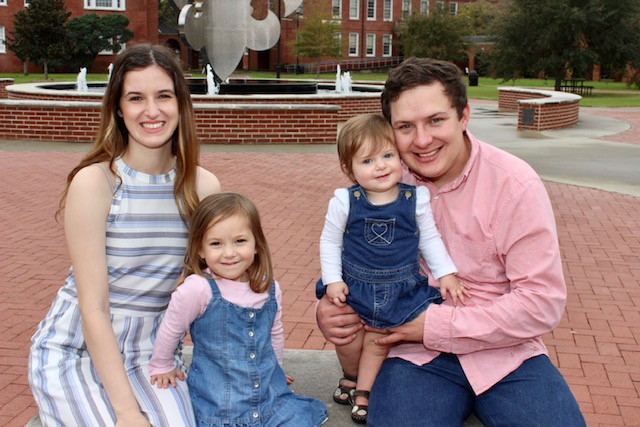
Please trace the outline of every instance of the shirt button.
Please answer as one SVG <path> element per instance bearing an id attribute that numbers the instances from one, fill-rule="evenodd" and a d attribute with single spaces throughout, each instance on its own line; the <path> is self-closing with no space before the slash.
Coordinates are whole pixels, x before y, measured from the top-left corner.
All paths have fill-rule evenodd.
<path id="1" fill-rule="evenodd" d="M 253 318 L 255 315 L 255 313 L 253 312 L 249 312 L 249 318 Z"/>
<path id="2" fill-rule="evenodd" d="M 253 418 L 258 418 L 259 416 L 258 412 L 253 412 L 252 415 Z"/>
<path id="3" fill-rule="evenodd" d="M 248 334 L 249 337 L 253 337 L 254 336 L 254 332 L 253 331 L 249 331 Z"/>
<path id="4" fill-rule="evenodd" d="M 260 384 L 259 381 L 255 381 L 253 385 L 254 385 L 254 388 L 259 388 Z"/>
<path id="5" fill-rule="evenodd" d="M 251 359 L 255 359 L 256 356 L 255 353 L 250 353 L 249 356 Z"/>
<path id="6" fill-rule="evenodd" d="M 434 195 L 433 198 L 435 200 L 437 200 L 439 197 L 439 195 Z"/>

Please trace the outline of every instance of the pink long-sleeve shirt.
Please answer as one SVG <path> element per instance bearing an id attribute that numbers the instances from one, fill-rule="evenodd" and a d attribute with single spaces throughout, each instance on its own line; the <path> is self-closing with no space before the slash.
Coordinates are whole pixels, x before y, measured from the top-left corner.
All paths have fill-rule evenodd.
<path id="1" fill-rule="evenodd" d="M 514 156 L 478 140 L 467 131 L 471 150 L 469 161 L 459 177 L 440 188 L 405 170 L 403 181 L 410 184 L 427 186 L 432 194 L 431 204 L 436 223 L 450 255 L 458 269 L 457 278 L 469 287 L 471 296 L 466 305 L 452 306 L 450 298 L 440 305 L 432 304 L 426 309 L 423 343 L 401 344 L 391 349 L 389 357 L 400 357 L 419 365 L 430 362 L 442 352 L 457 354 L 463 369 L 476 394 L 482 393 L 520 366 L 522 362 L 536 355 L 548 353 L 540 337 L 557 326 L 564 310 L 566 295 L 555 221 L 550 201 L 541 180 L 529 165 Z M 430 282 L 437 283 L 435 279 L 429 274 Z"/>
<path id="2" fill-rule="evenodd" d="M 185 281 L 173 292 L 169 305 L 157 334 L 149 367 L 151 375 L 166 373 L 176 368 L 173 358 L 174 351 L 185 332 L 189 330 L 190 326 L 207 308 L 212 297 L 212 291 L 206 278 L 195 274 L 187 277 Z M 222 297 L 226 300 L 241 307 L 252 308 L 261 308 L 269 297 L 268 292 L 256 293 L 251 290 L 248 282 L 238 282 L 214 276 Z M 284 351 L 284 334 L 281 304 L 282 294 L 280 286 L 276 280 L 275 294 L 278 307 L 271 330 L 271 341 L 279 364 L 283 367 Z M 208 269 L 204 271 L 210 273 Z"/>

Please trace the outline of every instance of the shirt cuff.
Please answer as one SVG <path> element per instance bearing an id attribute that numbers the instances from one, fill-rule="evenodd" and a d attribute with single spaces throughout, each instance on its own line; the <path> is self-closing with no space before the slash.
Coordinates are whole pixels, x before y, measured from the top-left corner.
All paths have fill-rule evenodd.
<path id="1" fill-rule="evenodd" d="M 453 307 L 445 304 L 431 304 L 425 312 L 425 316 L 423 338 L 423 344 L 427 349 L 447 353 L 452 353 L 453 347 L 451 338 Z"/>

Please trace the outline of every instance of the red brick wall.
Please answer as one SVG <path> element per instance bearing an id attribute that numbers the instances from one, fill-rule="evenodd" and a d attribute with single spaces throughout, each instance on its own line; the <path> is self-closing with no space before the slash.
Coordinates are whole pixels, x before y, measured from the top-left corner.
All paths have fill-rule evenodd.
<path id="1" fill-rule="evenodd" d="M 380 102 L 364 102 L 356 100 L 345 103 L 343 107 L 333 104 L 315 104 L 296 107 L 261 103 L 248 104 L 246 108 L 235 104 L 221 104 L 195 105 L 197 132 L 202 143 L 237 144 L 318 144 L 335 142 L 337 126 L 353 114 L 380 111 Z M 14 101 L 0 101 L 0 139 L 84 142 L 92 142 L 99 126 L 100 112 L 100 102 L 89 102 L 80 107 L 69 106 L 61 103 L 25 101 L 18 104 Z"/>
<path id="2" fill-rule="evenodd" d="M 558 103 L 532 104 L 524 102 L 520 103 L 518 113 L 518 129 L 523 130 L 539 130 L 559 129 L 572 126 L 578 123 L 579 115 L 579 101 L 571 101 L 573 102 Z M 534 124 L 522 124 L 523 110 L 526 108 L 534 109 Z"/>
<path id="3" fill-rule="evenodd" d="M 539 131 L 544 130 L 565 128 L 577 124 L 579 119 L 579 97 L 574 100 L 560 99 L 556 100 L 552 91 L 549 96 L 542 93 L 529 92 L 520 90 L 510 90 L 506 88 L 499 88 L 499 101 L 498 103 L 500 111 L 518 111 L 518 130 L 535 130 Z M 533 123 L 523 123 L 523 115 L 526 109 L 528 113 L 533 109 Z M 527 102 L 527 100 L 533 100 L 545 98 L 547 100 L 540 102 Z"/>
<path id="4" fill-rule="evenodd" d="M 8 98 L 8 94 L 6 88 L 6 87 L 11 85 L 14 84 L 14 80 L 11 78 L 0 78 L 0 99 L 6 99 Z"/>

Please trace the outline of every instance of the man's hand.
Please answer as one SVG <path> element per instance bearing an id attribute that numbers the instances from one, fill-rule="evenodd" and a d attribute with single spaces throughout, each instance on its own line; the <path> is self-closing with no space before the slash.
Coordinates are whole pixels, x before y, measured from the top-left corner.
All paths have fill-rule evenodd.
<path id="1" fill-rule="evenodd" d="M 357 332 L 361 330 L 363 326 L 359 317 L 348 304 L 341 308 L 329 301 L 327 295 L 324 295 L 322 299 L 318 302 L 316 310 L 316 318 L 318 326 L 324 337 L 329 341 L 335 345 L 344 345 L 352 342 L 355 338 Z"/>
<path id="2" fill-rule="evenodd" d="M 423 342 L 425 315 L 424 311 L 420 316 L 408 323 L 398 326 L 392 328 L 382 329 L 373 328 L 365 324 L 365 330 L 369 332 L 376 332 L 386 335 L 375 340 L 376 344 L 381 345 L 394 345 L 403 342 Z"/>

